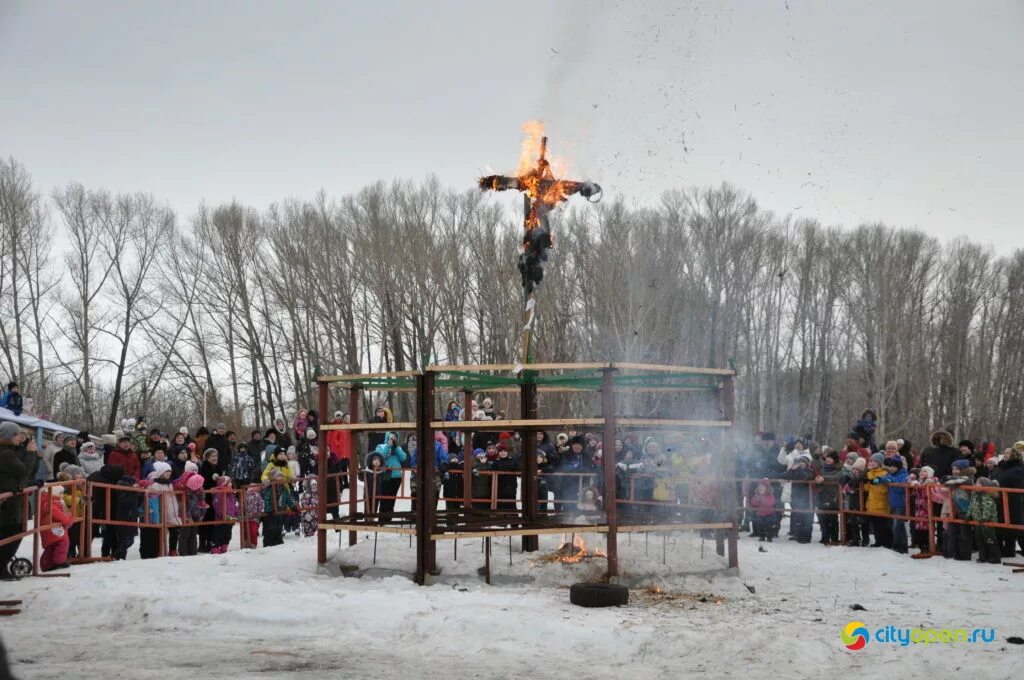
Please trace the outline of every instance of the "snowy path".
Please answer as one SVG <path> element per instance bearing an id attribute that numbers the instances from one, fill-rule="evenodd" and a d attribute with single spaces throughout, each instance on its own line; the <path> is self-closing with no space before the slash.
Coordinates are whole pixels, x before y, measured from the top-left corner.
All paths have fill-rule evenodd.
<path id="1" fill-rule="evenodd" d="M 1022 578 L 1004 567 L 946 560 L 912 560 L 889 551 L 774 542 L 761 554 L 754 539 L 742 539 L 739 577 L 721 573 L 672 577 L 668 570 L 704 571 L 722 566 L 710 543 L 702 561 L 699 538 L 692 534 L 668 545 L 667 566 L 661 566 L 661 538 L 652 536 L 647 547 L 637 535 L 623 548 L 625 568 L 672 593 L 711 594 L 723 598 L 719 604 L 689 596 L 671 601 L 638 588 L 629 607 L 588 611 L 569 605 L 565 586 L 577 579 L 573 572 L 599 569 L 596 565 L 533 564 L 516 550 L 509 568 L 507 545 L 496 542 L 493 560 L 496 577 L 536 579 L 536 583 L 487 587 L 474 572 L 482 560 L 478 541 L 460 544 L 459 564 L 453 563 L 449 546 L 438 550 L 444 571 L 439 583 L 422 589 L 401 577 L 351 579 L 314 573 L 315 542 L 294 538 L 281 547 L 220 555 L 74 567 L 71 579 L 30 579 L 5 587 L 2 598 L 23 597 L 25 612 L 0 622 L 0 631 L 20 678 L 91 677 L 188 678 L 215 673 L 218 678 L 274 677 L 303 678 L 654 678 L 701 673 L 708 678 L 803 677 L 857 673 L 856 677 L 940 678 L 968 672 L 972 678 L 1008 678 L 1019 669 L 1024 648 L 1005 643 L 1006 636 L 1024 634 Z M 845 650 L 838 639 L 841 628 L 854 619 L 869 626 L 995 627 L 998 639 L 990 645 L 871 645 L 856 653 Z M 404 536 L 381 536 L 377 567 L 409 568 L 415 559 Z M 373 541 L 340 552 L 342 560 L 368 567 Z M 542 548 L 555 548 L 560 537 L 552 537 Z M 850 611 L 855 602 L 867 611 Z"/>

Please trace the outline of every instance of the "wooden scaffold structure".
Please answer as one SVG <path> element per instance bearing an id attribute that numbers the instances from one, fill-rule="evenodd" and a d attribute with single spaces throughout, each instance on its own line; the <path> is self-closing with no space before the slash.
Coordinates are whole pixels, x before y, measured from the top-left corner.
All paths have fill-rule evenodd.
<path id="1" fill-rule="evenodd" d="M 605 534 L 607 546 L 607 579 L 619 576 L 617 535 L 631 532 L 713 530 L 718 555 L 727 555 L 730 568 L 738 566 L 736 497 L 731 484 L 718 484 L 719 511 L 714 521 L 695 522 L 684 511 L 655 514 L 635 511 L 635 504 L 616 496 L 616 460 L 611 444 L 620 433 L 629 430 L 691 430 L 717 433 L 718 453 L 714 459 L 721 478 L 732 478 L 736 466 L 728 447 L 734 425 L 734 376 L 733 370 L 630 363 L 539 363 L 524 365 L 435 365 L 416 371 L 318 377 L 320 413 L 329 413 L 331 389 L 340 387 L 347 391 L 350 423 L 320 425 L 322 432 L 341 430 L 349 433 L 353 459 L 349 469 L 349 498 L 339 506 L 339 519 L 327 519 L 327 445 L 318 448 L 318 564 L 327 563 L 327 536 L 329 531 L 347 531 L 349 545 L 356 545 L 357 532 L 410 534 L 415 537 L 416 551 L 415 581 L 426 585 L 430 574 L 437 574 L 436 548 L 439 541 L 520 536 L 524 553 L 539 550 L 539 535 L 574 532 Z M 530 449 L 538 432 L 557 427 L 590 428 L 601 431 L 605 450 L 600 471 L 605 491 L 603 523 L 582 525 L 568 522 L 566 517 L 539 508 L 537 458 Z M 391 513 L 386 521 L 358 499 L 358 436 L 359 432 L 415 432 L 422 453 L 414 472 L 418 490 L 415 512 Z M 472 490 L 472 433 L 485 431 L 518 431 L 524 449 L 520 459 L 520 499 L 515 510 L 498 510 L 474 501 Z M 455 510 L 438 510 L 432 442 L 436 431 L 463 433 L 462 508 Z M 691 418 L 647 418 L 616 414 L 617 392 L 689 392 L 702 396 L 708 407 Z M 475 393 L 518 393 L 520 410 L 518 419 L 490 421 L 445 421 L 439 415 L 442 394 L 460 394 L 469 414 Z M 406 422 L 358 423 L 362 395 L 367 391 L 415 393 L 414 419 Z M 600 408 L 597 417 L 569 418 L 542 418 L 538 411 L 538 394 L 549 392 L 599 393 Z"/>

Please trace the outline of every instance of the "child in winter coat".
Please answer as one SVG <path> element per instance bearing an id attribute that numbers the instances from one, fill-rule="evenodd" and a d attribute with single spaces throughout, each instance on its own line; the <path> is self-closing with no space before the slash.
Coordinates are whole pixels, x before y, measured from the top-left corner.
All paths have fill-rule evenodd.
<path id="1" fill-rule="evenodd" d="M 242 548 L 257 548 L 259 531 L 259 524 L 264 511 L 263 495 L 261 489 L 254 485 L 246 488 L 243 502 L 244 518 L 242 540 Z"/>
<path id="2" fill-rule="evenodd" d="M 998 521 L 998 510 L 996 498 L 1000 495 L 998 491 L 979 491 L 972 494 L 968 512 L 968 516 L 972 521 L 982 523 L 992 523 Z M 975 540 L 979 554 L 976 562 L 997 564 L 1001 564 L 1001 548 L 997 540 L 995 528 L 984 526 L 974 526 Z M 984 477 L 977 480 L 976 485 L 986 487 L 998 487 L 998 483 Z"/>
<path id="3" fill-rule="evenodd" d="M 813 524 L 811 509 L 809 485 L 801 482 L 811 481 L 815 477 L 810 469 L 810 455 L 802 455 L 793 462 L 793 467 L 782 474 L 783 478 L 798 482 L 791 485 L 791 518 L 790 523 L 793 533 L 791 540 L 795 540 L 799 543 L 809 543 L 811 539 Z"/>
<path id="4" fill-rule="evenodd" d="M 245 443 L 241 443 L 238 447 L 236 452 L 232 460 L 228 473 L 232 480 L 236 488 L 240 488 L 245 487 L 257 481 L 258 465 L 256 458 Z"/>
<path id="5" fill-rule="evenodd" d="M 312 479 L 308 479 L 303 482 L 303 490 L 300 496 L 299 508 L 301 517 L 300 522 L 301 531 L 303 536 L 308 537 L 315 535 L 318 527 L 317 512 L 318 499 L 317 494 L 316 480 Z"/>
<path id="6" fill-rule="evenodd" d="M 180 529 L 178 536 L 177 553 L 182 556 L 195 556 L 198 552 L 198 527 L 193 523 L 203 521 L 208 508 L 204 491 L 204 478 L 196 472 L 186 468 L 184 475 L 178 480 L 180 484 L 179 489 L 183 494 L 183 500 L 185 507 L 185 522 Z M 195 467 L 191 460 L 186 466 L 190 464 Z"/>
<path id="7" fill-rule="evenodd" d="M 293 446 L 287 449 L 288 465 L 292 479 L 291 489 L 293 496 L 298 497 L 300 492 L 300 488 L 301 482 L 297 481 L 302 477 L 302 471 L 296 448 Z M 300 525 L 300 519 L 298 515 L 289 515 L 284 517 L 284 522 L 283 529 L 285 533 L 292 532 L 298 534 Z"/>
<path id="8" fill-rule="evenodd" d="M 41 533 L 41 541 L 44 550 L 40 562 L 40 569 L 45 572 L 61 569 L 68 568 L 68 556 L 69 540 L 68 531 L 73 524 L 74 518 L 67 510 L 63 500 L 64 488 L 60 486 L 48 487 L 40 497 L 41 501 L 40 521 L 42 525 L 57 525 Z"/>
<path id="9" fill-rule="evenodd" d="M 264 484 L 263 497 L 265 514 L 263 519 L 264 547 L 269 547 L 282 544 L 283 540 L 282 532 L 283 526 L 283 518 L 287 515 L 296 513 L 296 504 L 280 468 L 271 470 L 267 480 Z"/>
<path id="10" fill-rule="evenodd" d="M 306 477 L 316 473 L 317 439 L 317 432 L 311 428 L 307 428 L 305 435 L 298 443 L 296 448 L 299 467 L 299 473 L 295 477 Z"/>
<path id="11" fill-rule="evenodd" d="M 856 453 L 852 452 L 847 457 L 841 472 L 842 487 L 844 503 L 847 510 L 860 511 L 862 506 L 862 489 L 867 461 Z M 847 545 L 854 546 L 868 546 L 870 542 L 870 525 L 866 517 L 851 513 L 846 516 L 846 529 Z"/>
<path id="12" fill-rule="evenodd" d="M 913 557 L 928 555 L 930 549 L 929 542 L 929 525 L 928 520 L 930 508 L 933 501 L 932 491 L 937 485 L 934 475 L 934 470 L 928 466 L 924 466 L 917 471 L 916 478 L 911 481 L 914 486 L 912 492 L 912 503 L 915 520 L 911 524 L 911 546 L 918 548 L 920 552 Z"/>
<path id="13" fill-rule="evenodd" d="M 952 463 L 953 474 L 945 480 L 944 485 L 948 488 L 949 498 L 948 503 L 943 506 L 942 515 L 951 519 L 969 520 L 971 492 L 961 487 L 973 485 L 976 472 L 967 459 L 958 459 Z M 970 560 L 973 552 L 973 526 L 960 522 L 946 522 L 943 540 L 943 557 L 965 561 Z"/>
<path id="14" fill-rule="evenodd" d="M 839 543 L 839 528 L 838 515 L 841 468 L 838 464 L 838 455 L 830 449 L 823 457 L 824 463 L 819 473 L 815 478 L 815 482 L 819 485 L 816 489 L 816 501 L 819 512 L 818 516 L 822 534 L 821 543 L 828 545 L 835 545 Z"/>
<path id="15" fill-rule="evenodd" d="M 301 441 L 309 428 L 308 411 L 301 408 L 293 422 L 293 430 L 296 442 Z"/>
<path id="16" fill-rule="evenodd" d="M 775 499 L 769 479 L 764 478 L 758 484 L 754 493 L 748 498 L 748 504 L 755 512 L 753 520 L 754 533 L 759 537 L 759 541 L 765 541 L 772 542 L 772 537 L 774 533 L 775 515 Z"/>
<path id="17" fill-rule="evenodd" d="M 224 523 L 214 525 L 211 554 L 222 554 L 227 552 L 232 536 L 234 523 L 238 520 L 239 515 L 238 500 L 232 485 L 231 477 L 221 476 L 218 479 L 212 495 L 212 501 L 216 521 Z"/>
<path id="18" fill-rule="evenodd" d="M 116 504 L 113 510 L 113 519 L 126 524 L 105 527 L 105 536 L 109 530 L 116 538 L 116 542 L 112 552 L 113 557 L 117 560 L 126 560 L 128 551 L 133 543 L 138 531 L 137 524 L 142 513 L 142 494 L 131 490 L 140 488 L 137 480 L 133 477 L 125 475 L 116 483 L 121 489 L 112 493 L 112 498 L 116 493 Z"/>
<path id="19" fill-rule="evenodd" d="M 68 558 L 77 558 L 81 527 L 85 525 L 79 521 L 84 519 L 87 506 L 85 495 L 86 486 L 82 485 L 73 486 L 70 482 L 85 479 L 84 472 L 79 466 L 66 466 L 57 476 L 57 482 L 65 482 L 63 500 L 66 508 L 75 520 L 69 528 L 69 539 Z"/>
<path id="20" fill-rule="evenodd" d="M 146 486 L 147 490 L 145 512 L 143 519 L 143 524 L 160 524 L 165 516 L 167 525 L 180 525 L 180 514 L 176 496 L 172 493 L 173 489 L 171 477 L 172 473 L 170 465 L 164 461 L 156 461 L 150 474 L 152 479 Z M 140 540 L 140 555 L 143 560 L 159 557 L 161 552 L 160 539 L 160 527 L 146 527 L 141 529 Z"/>
<path id="21" fill-rule="evenodd" d="M 866 489 L 865 512 L 883 514 L 888 511 L 888 493 L 885 487 L 874 484 L 874 480 L 882 478 L 888 474 L 887 470 L 882 466 L 885 460 L 884 454 L 876 453 L 871 455 L 867 464 L 866 479 Z M 874 536 L 874 542 L 870 547 L 892 547 L 891 522 L 885 517 L 870 516 L 869 520 Z"/>
<path id="22" fill-rule="evenodd" d="M 871 483 L 875 485 L 886 484 L 905 484 L 908 480 L 908 473 L 903 467 L 903 460 L 898 457 L 884 459 L 885 475 L 873 479 Z M 907 516 L 905 487 L 889 486 L 887 490 L 888 509 L 889 515 L 900 516 Z M 893 518 L 890 522 L 890 530 L 892 538 L 892 549 L 905 555 L 908 551 L 906 525 L 906 520 Z"/>

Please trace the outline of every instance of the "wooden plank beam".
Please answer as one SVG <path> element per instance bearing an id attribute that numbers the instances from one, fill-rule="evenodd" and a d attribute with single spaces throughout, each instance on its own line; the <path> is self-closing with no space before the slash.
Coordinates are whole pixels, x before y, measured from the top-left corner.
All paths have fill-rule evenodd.
<path id="1" fill-rule="evenodd" d="M 386 525 L 372 525 L 329 521 L 321 524 L 328 529 L 332 529 L 374 533 L 386 533 L 408 535 L 415 535 L 415 529 L 411 527 L 405 527 Z"/>
<path id="2" fill-rule="evenodd" d="M 732 427 L 732 421 L 712 420 L 672 419 L 638 418 L 620 418 L 616 421 L 618 426 L 625 427 L 660 428 L 683 427 L 718 427 L 727 428 Z"/>
<path id="3" fill-rule="evenodd" d="M 416 430 L 416 422 L 393 422 L 391 423 L 340 423 L 336 424 L 330 423 L 320 424 L 320 430 L 325 431 L 335 430 L 338 431 L 370 431 L 374 432 L 403 431 Z"/>
<path id="4" fill-rule="evenodd" d="M 608 527 L 604 525 L 581 525 L 556 528 L 525 528 L 519 529 L 466 531 L 455 533 L 446 533 L 432 534 L 431 539 L 436 540 L 452 540 L 477 538 L 537 535 L 566 534 L 582 534 L 593 533 L 598 534 L 607 533 Z"/>
<path id="5" fill-rule="evenodd" d="M 682 523 L 678 524 L 663 524 L 641 525 L 621 525 L 617 527 L 617 532 L 643 532 L 666 531 L 705 529 L 727 529 L 732 528 L 732 523 Z"/>
<path id="6" fill-rule="evenodd" d="M 666 365 L 623 362 L 613 362 L 610 367 L 622 370 L 629 370 L 652 371 L 667 373 L 688 373 L 705 375 L 724 376 L 736 376 L 735 371 L 728 369 L 722 369 L 695 367 L 689 367 Z"/>
<path id="7" fill-rule="evenodd" d="M 598 426 L 604 423 L 603 418 L 572 418 L 566 419 L 509 420 L 489 421 L 435 421 L 430 424 L 436 430 L 446 430 L 496 431 L 513 430 L 528 428 L 540 429 L 550 427 L 575 425 L 580 426 Z"/>
<path id="8" fill-rule="evenodd" d="M 317 378 L 317 382 L 343 382 L 358 383 L 373 379 L 401 378 L 414 377 L 422 372 L 418 370 L 412 370 L 410 371 L 404 371 L 377 373 L 322 376 Z"/>
<path id="9" fill-rule="evenodd" d="M 570 370 L 598 370 L 610 367 L 608 362 L 586 362 L 584 363 L 536 363 L 523 365 L 522 370 L 527 371 Z M 438 365 L 428 366 L 426 370 L 440 373 L 459 372 L 471 372 L 506 371 L 511 372 L 517 367 L 513 364 L 484 364 L 482 365 L 458 365 L 450 366 Z"/>

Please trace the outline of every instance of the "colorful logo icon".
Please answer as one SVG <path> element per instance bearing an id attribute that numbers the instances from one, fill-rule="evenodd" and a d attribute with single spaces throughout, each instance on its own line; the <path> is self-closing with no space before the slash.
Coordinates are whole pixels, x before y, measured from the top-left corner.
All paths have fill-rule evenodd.
<path id="1" fill-rule="evenodd" d="M 857 621 L 852 621 L 845 626 L 841 633 L 841 639 L 844 645 L 851 651 L 856 651 L 864 648 L 867 643 L 869 637 L 869 633 L 864 623 Z"/>

